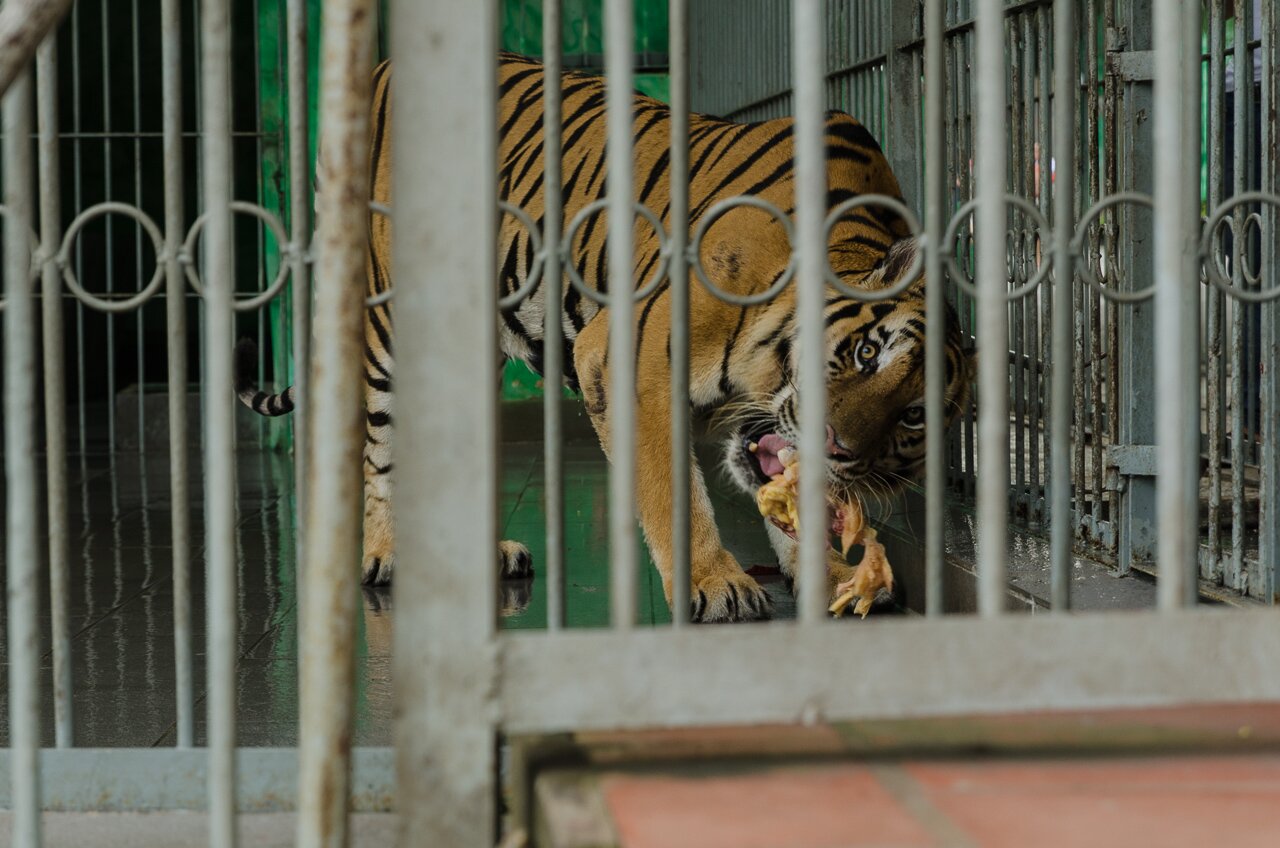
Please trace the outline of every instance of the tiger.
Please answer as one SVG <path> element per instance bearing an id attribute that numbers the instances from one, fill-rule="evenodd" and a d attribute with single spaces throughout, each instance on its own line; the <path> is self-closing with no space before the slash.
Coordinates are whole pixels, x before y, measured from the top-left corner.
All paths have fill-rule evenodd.
<path id="1" fill-rule="evenodd" d="M 823 313 L 828 394 L 826 483 L 839 498 L 893 491 L 919 474 L 925 457 L 924 340 L 927 326 L 923 276 L 884 302 L 861 302 L 828 287 Z M 751 495 L 767 480 L 779 449 L 797 443 L 797 332 L 795 284 L 759 306 L 732 306 L 696 283 L 689 290 L 689 404 L 698 417 L 728 412 L 723 439 L 724 464 L 733 483 Z M 563 226 L 590 203 L 605 196 L 606 153 L 605 84 L 601 76 L 570 70 L 550 84 L 541 62 L 505 52 L 498 59 L 499 195 L 543 226 L 543 93 L 545 84 L 561 86 Z M 663 279 L 634 309 L 637 514 L 669 605 L 672 601 L 672 509 L 669 279 Z M 755 195 L 794 217 L 794 121 L 788 118 L 743 124 L 693 112 L 689 118 L 689 224 L 692 232 L 719 200 L 740 195 Z M 393 356 L 392 303 L 367 308 L 365 326 L 364 542 L 361 581 L 376 585 L 391 583 L 396 559 L 392 513 Z M 703 471 L 690 457 L 690 617 L 701 623 L 771 618 L 772 599 L 726 548 L 718 531 Z M 699 254 L 706 275 L 719 289 L 740 295 L 759 293 L 776 284 L 788 267 L 791 249 L 784 224 L 759 208 L 737 205 L 704 233 Z M 846 215 L 829 229 L 830 267 L 845 285 L 871 291 L 890 287 L 914 270 L 922 247 L 902 217 L 880 205 L 867 205 Z M 606 456 L 610 455 L 608 345 L 608 311 L 564 280 L 560 304 L 565 381 L 581 398 Z M 897 179 L 871 132 L 845 112 L 831 111 L 824 116 L 829 209 L 864 193 L 903 197 Z M 636 92 L 633 99 L 634 197 L 668 224 L 670 208 L 670 110 L 659 101 Z M 521 359 L 537 374 L 543 369 L 544 284 L 496 318 L 503 360 Z M 391 207 L 391 64 L 388 59 L 373 70 L 371 181 L 373 202 Z M 535 260 L 529 232 L 514 216 L 504 215 L 498 227 L 498 297 L 521 288 Z M 607 226 L 602 213 L 586 220 L 568 245 L 568 258 L 589 288 L 608 291 Z M 944 318 L 947 425 L 965 403 L 974 368 L 953 308 L 948 305 Z M 391 288 L 391 226 L 386 216 L 370 214 L 367 291 L 380 295 Z M 284 414 L 294 407 L 293 388 L 270 395 L 253 386 L 251 347 L 239 355 L 237 390 L 242 403 L 262 415 Z M 660 242 L 652 228 L 638 220 L 635 232 L 635 285 L 642 286 L 660 265 Z M 533 566 L 527 546 L 510 540 L 499 542 L 497 567 L 502 578 L 527 577 Z M 765 525 L 785 579 L 796 580 L 797 542 L 766 521 Z M 852 568 L 833 550 L 828 561 L 828 593 L 851 576 Z"/>

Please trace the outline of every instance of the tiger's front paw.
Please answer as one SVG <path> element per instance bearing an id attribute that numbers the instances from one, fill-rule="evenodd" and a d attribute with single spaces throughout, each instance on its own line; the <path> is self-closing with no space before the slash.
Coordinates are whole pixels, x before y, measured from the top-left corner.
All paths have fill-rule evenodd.
<path id="1" fill-rule="evenodd" d="M 498 574 L 500 579 L 522 579 L 532 576 L 533 571 L 531 554 L 525 545 L 516 541 L 504 540 L 499 542 L 498 561 Z"/>
<path id="2" fill-rule="evenodd" d="M 735 571 L 721 570 L 694 580 L 691 595 L 691 619 L 695 622 L 728 622 L 762 620 L 770 618 L 773 610 L 772 600 L 756 580 L 739 569 Z"/>
<path id="3" fill-rule="evenodd" d="M 395 557 L 394 551 L 385 551 L 380 553 L 375 551 L 366 551 L 363 558 L 361 583 L 366 586 L 385 586 L 391 583 Z"/>

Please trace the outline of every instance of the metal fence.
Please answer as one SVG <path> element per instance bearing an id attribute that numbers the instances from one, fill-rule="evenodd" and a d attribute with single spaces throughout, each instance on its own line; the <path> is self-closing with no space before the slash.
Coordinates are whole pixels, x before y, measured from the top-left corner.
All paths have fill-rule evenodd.
<path id="1" fill-rule="evenodd" d="M 826 384 L 821 356 L 826 204 L 822 111 L 831 102 L 866 111 L 922 213 L 929 312 L 940 314 L 948 270 L 981 357 L 976 403 L 951 446 L 931 439 L 926 480 L 927 617 L 878 621 L 849 635 L 824 616 L 825 539 L 814 521 L 801 538 L 798 620 L 699 630 L 689 626 L 688 301 L 696 279 L 684 184 L 674 179 L 666 237 L 672 304 L 675 598 L 671 628 L 636 628 L 635 412 L 631 309 L 610 314 L 612 627 L 591 633 L 564 628 L 558 404 L 547 395 L 548 631 L 499 633 L 495 624 L 497 396 L 480 390 L 496 373 L 497 289 L 475 282 L 496 279 L 496 117 L 493 110 L 496 3 L 407 0 L 391 3 L 395 88 L 395 278 L 429 267 L 437 283 L 397 291 L 397 501 L 401 561 L 396 576 L 397 803 L 403 844 L 492 845 L 496 830 L 497 734 L 1280 699 L 1274 661 L 1280 642 L 1272 611 L 1193 609 L 1198 575 L 1273 597 L 1278 527 L 1275 357 L 1276 9 L 1263 6 L 1256 41 L 1259 87 L 1234 86 L 1231 117 L 1224 115 L 1224 4 L 1210 4 L 1207 50 L 1200 42 L 1200 4 L 1014 2 L 871 4 L 759 3 L 760 41 L 715 43 L 698 29 L 715 19 L 717 3 L 670 2 L 671 172 L 687 170 L 689 102 L 713 68 L 751 68 L 715 108 L 754 118 L 788 109 L 796 115 L 795 287 L 799 313 L 801 454 L 823 455 Z M 352 589 L 358 534 L 360 279 L 363 274 L 373 0 L 330 0 L 325 4 L 323 84 L 320 232 L 309 246 L 305 145 L 292 145 L 290 230 L 258 207 L 282 250 L 282 276 L 304 290 L 315 265 L 315 358 L 305 297 L 295 297 L 295 359 L 314 364 L 297 471 L 306 484 L 301 750 L 242 752 L 235 748 L 232 339 L 234 279 L 232 163 L 230 3 L 201 0 L 199 28 L 201 263 L 190 245 L 197 227 L 183 216 L 180 5 L 162 2 L 164 225 L 133 203 L 77 211 L 77 221 L 110 213 L 133 217 L 155 254 L 156 274 L 129 298 L 95 298 L 72 260 L 77 228 L 60 229 L 53 104 L 57 103 L 53 42 L 5 95 L 5 175 L 40 174 L 38 208 L 29 180 L 5 180 L 5 450 L 11 748 L 6 753 L 16 846 L 40 844 L 39 811 L 51 795 L 80 808 L 180 798 L 207 781 L 212 845 L 235 844 L 235 812 L 257 788 L 298 792 L 302 844 L 341 844 L 348 800 L 391 753 L 349 750 Z M 172 752 L 71 749 L 65 552 L 55 533 L 66 508 L 57 344 L 62 284 L 89 307 L 120 313 L 166 289 L 175 499 L 186 489 L 182 361 L 187 275 L 202 281 L 206 567 L 209 573 L 209 748 L 191 751 L 189 730 Z M 632 302 L 631 17 L 626 0 L 606 3 L 612 273 L 606 303 Z M 1073 546 L 1086 543 L 1116 552 L 1152 550 L 1158 572 L 1159 610 L 1127 614 L 1068 614 Z M 949 483 L 976 496 L 980 616 L 941 616 L 942 515 Z M 1048 523 L 1055 616 L 1005 614 L 1009 522 Z M 37 575 L 46 554 L 51 570 L 58 750 L 40 752 Z M 289 138 L 306 138 L 305 4 L 288 0 Z M 42 543 L 35 407 L 37 374 L 45 381 L 50 538 Z M 547 214 L 537 261 L 549 291 L 562 284 L 562 219 Z M 185 518 L 174 508 L 175 622 L 190 621 Z M 942 432 L 942 344 L 936 332 L 927 344 L 927 427 Z M 190 630 L 178 625 L 178 723 L 191 726 Z M 559 173 L 559 96 L 547 86 L 544 167 Z M 1210 462 L 1207 541 L 1199 533 L 1201 454 Z M 807 475 L 800 510 L 815 515 L 824 503 L 818 475 Z M 1200 128 L 1209 139 L 1208 206 L 1200 207 Z M 545 25 L 547 74 L 559 69 L 559 26 Z M 1230 43 L 1234 80 L 1250 79 L 1249 55 Z M 36 372 L 36 302 L 44 320 L 44 372 Z M 1229 180 L 1217 134 L 1236 126 Z M 776 670 L 771 676 L 741 675 L 742 656 Z M 1258 338 L 1261 374 L 1247 376 L 1250 338 Z M 37 166 L 31 158 L 33 101 L 39 105 Z M 1251 513 L 1259 517 L 1255 558 L 1245 539 Z M 1236 235 L 1223 261 L 1219 223 Z M 562 365 L 553 353 L 545 364 L 549 383 Z M 1199 94 L 1207 65 L 1208 118 Z M 1230 510 L 1231 541 L 1216 528 Z M 1259 501 L 1248 507 L 1252 467 Z"/>
<path id="2" fill-rule="evenodd" d="M 1153 102 L 1152 3 L 1076 3 L 1079 40 L 1074 219 L 1086 265 L 1072 292 L 1072 523 L 1077 554 L 1111 564 L 1119 574 L 1153 569 L 1155 403 L 1148 402 L 1154 389 L 1153 318 L 1150 283 L 1154 146 L 1147 121 Z M 1199 528 L 1201 579 L 1234 595 L 1272 602 L 1276 581 L 1271 517 L 1262 512 L 1277 500 L 1277 474 L 1263 462 L 1262 422 L 1275 416 L 1275 392 L 1266 382 L 1265 323 L 1275 321 L 1263 291 L 1277 284 L 1273 242 L 1261 230 L 1270 207 L 1256 197 L 1232 206 L 1212 243 L 1236 293 L 1206 285 L 1201 294 L 1201 458 Z M 1052 154 L 1054 41 L 1051 0 L 1005 2 L 1007 191 L 1034 207 L 1009 216 L 1008 277 L 1015 290 L 1009 312 L 1011 444 L 1010 517 L 1033 531 L 1047 527 L 1053 298 L 1032 278 L 1042 270 L 1049 240 L 1037 225 L 1053 221 L 1058 159 Z M 1202 161 L 1197 195 L 1205 220 L 1228 199 L 1276 186 L 1274 9 L 1268 4 L 1201 3 L 1201 79 L 1198 109 L 1202 132 L 1187 156 Z M 919 107 L 925 44 L 921 3 L 828 3 L 827 105 L 854 113 L 881 139 L 914 208 L 922 208 L 927 157 Z M 790 114 L 791 77 L 786 0 L 762 0 L 745 15 L 739 3 L 695 3 L 692 108 L 748 121 Z M 975 196 L 975 28 L 971 1 L 946 2 L 943 34 L 944 140 L 948 208 L 958 210 Z M 975 421 L 972 408 L 952 436 L 947 459 L 950 485 L 964 501 L 976 496 Z M 971 280 L 974 244 L 971 222 L 954 220 L 954 253 Z M 974 300 L 965 289 L 951 290 L 968 333 L 974 333 Z M 733 56 L 754 56 L 751 72 L 738 73 Z M 1248 231 L 1238 257 L 1230 233 Z M 1235 75 L 1254 81 L 1236 96 Z"/>

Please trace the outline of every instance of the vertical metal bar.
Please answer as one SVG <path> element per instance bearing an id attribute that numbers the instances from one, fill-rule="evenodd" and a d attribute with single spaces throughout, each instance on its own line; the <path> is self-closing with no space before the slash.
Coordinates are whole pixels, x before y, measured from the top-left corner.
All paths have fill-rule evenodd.
<path id="1" fill-rule="evenodd" d="M 1051 609 L 1064 612 L 1070 606 L 1070 580 L 1072 540 L 1070 455 L 1073 400 L 1072 387 L 1072 306 L 1074 282 L 1074 259 L 1070 245 L 1074 232 L 1076 96 L 1078 89 L 1076 66 L 1076 12 L 1074 0 L 1054 0 L 1054 107 L 1052 152 L 1056 163 L 1053 191 L 1054 260 L 1052 330 L 1050 460 L 1050 507 Z"/>
<path id="2" fill-rule="evenodd" d="M 957 116 L 958 160 L 957 164 L 960 175 L 960 200 L 967 201 L 974 196 L 974 108 L 973 85 L 970 70 L 974 65 L 974 33 L 966 30 L 961 36 L 959 48 L 956 53 L 956 74 L 959 103 Z M 971 402 L 965 411 L 964 430 L 964 490 L 967 495 L 974 496 L 976 488 L 976 457 L 975 442 L 977 433 L 976 404 Z M 973 231 L 971 227 L 961 236 L 960 247 L 965 267 L 973 273 Z M 972 313 L 976 304 L 973 298 L 967 298 L 969 331 L 976 334 L 978 328 Z"/>
<path id="3" fill-rule="evenodd" d="M 1181 453 L 1185 462 L 1183 478 L 1179 481 L 1186 548 L 1181 603 L 1190 607 L 1197 601 L 1201 415 L 1200 384 L 1201 367 L 1199 314 L 1202 265 L 1199 252 L 1201 225 L 1201 170 L 1202 0 L 1183 0 L 1183 35 L 1180 64 L 1181 75 L 1183 155 L 1181 222 L 1181 271 L 1179 345 L 1181 357 L 1179 364 L 1185 406 L 1177 410 L 1183 417 Z"/>
<path id="4" fill-rule="evenodd" d="M 610 509 L 611 599 L 613 627 L 624 629 L 634 626 L 636 615 L 637 573 L 637 543 L 635 529 L 635 403 L 633 291 L 633 243 L 636 217 L 633 207 L 633 100 L 632 69 L 634 46 L 632 10 L 630 0 L 605 0 L 608 174 L 608 275 L 610 303 L 609 314 L 609 416 L 611 468 L 609 505 Z"/>
<path id="5" fill-rule="evenodd" d="M 292 301 L 292 324 L 293 379 L 295 407 L 292 416 L 294 457 L 296 582 L 300 586 L 305 584 L 306 519 L 309 502 L 309 458 L 311 311 L 310 267 L 307 260 L 312 224 L 310 197 L 311 169 L 309 149 L 308 8 L 307 0 L 288 0 L 286 28 L 287 32 L 289 151 L 290 278 Z M 305 614 L 299 609 L 299 658 L 305 654 L 305 640 L 301 639 L 305 624 Z"/>
<path id="6" fill-rule="evenodd" d="M 1280 584 L 1277 559 L 1280 554 L 1280 444 L 1280 369 L 1276 365 L 1280 360 L 1280 311 L 1274 301 L 1263 306 L 1262 385 L 1262 458 L 1259 558 L 1261 565 L 1261 597 L 1268 603 L 1278 603 L 1277 588 Z M 1278 80 L 1276 74 L 1278 27 L 1280 23 L 1275 4 L 1265 4 L 1262 10 L 1261 31 L 1261 114 L 1263 118 L 1260 138 L 1263 169 L 1259 183 L 1262 190 L 1275 193 L 1277 189 L 1277 144 L 1276 101 Z M 1272 205 L 1264 210 L 1265 232 L 1273 234 L 1263 244 L 1263 268 L 1270 281 L 1262 284 L 1273 289 L 1280 281 L 1280 271 L 1277 267 L 1276 227 L 1280 217 Z"/>
<path id="7" fill-rule="evenodd" d="M 976 39 L 977 133 L 979 141 L 974 157 L 979 204 L 976 214 L 978 309 L 978 338 L 983 350 L 979 363 L 978 470 L 978 503 L 979 613 L 989 617 L 1003 613 L 1007 562 L 1007 500 L 1009 469 L 1009 420 L 1007 326 L 1007 270 L 1005 261 L 1006 109 L 1002 0 L 979 0 L 976 17 Z"/>
<path id="8" fill-rule="evenodd" d="M 1246 375 L 1245 314 L 1250 307 L 1237 298 L 1231 304 L 1231 375 L 1230 379 L 1232 404 L 1230 453 L 1231 459 L 1232 514 L 1231 525 L 1232 545 L 1224 581 L 1229 588 L 1240 589 L 1245 586 L 1244 557 L 1245 535 L 1245 516 L 1244 511 L 1247 433 L 1245 411 L 1248 382 Z M 1250 123 L 1249 102 L 1252 89 L 1252 64 L 1248 49 L 1250 2 L 1241 2 L 1236 7 L 1232 59 L 1234 67 L 1233 122 L 1234 126 L 1233 173 L 1232 195 L 1239 197 L 1248 187 Z M 1245 287 L 1245 267 L 1249 256 L 1245 206 L 1237 204 L 1232 213 L 1232 252 L 1230 258 L 1232 285 L 1238 289 Z"/>
<path id="9" fill-rule="evenodd" d="M 300 676 L 300 720 L 298 845 L 343 848 L 347 843 L 347 809 L 350 790 L 350 753 L 354 719 L 356 594 L 351 584 L 351 566 L 360 556 L 362 490 L 360 483 L 365 424 L 363 340 L 370 187 L 370 84 L 376 19 L 373 0 L 330 0 L 323 8 L 319 183 L 323 186 L 318 213 L 315 328 L 326 343 L 317 348 L 312 384 L 316 393 L 313 403 L 310 513 L 306 522 L 307 580 L 301 592 L 306 630 Z"/>
<path id="10" fill-rule="evenodd" d="M 1040 364 L 1037 398 L 1037 425 L 1033 433 L 1034 456 L 1032 485 L 1037 504 L 1036 520 L 1043 525 L 1046 520 L 1048 458 L 1049 454 L 1048 431 L 1051 426 L 1051 386 L 1050 379 L 1052 339 L 1050 309 L 1052 294 L 1042 288 L 1035 293 L 1039 306 L 1037 321 L 1038 342 L 1035 354 Z M 1039 160 L 1040 178 L 1038 187 L 1039 207 L 1046 220 L 1053 220 L 1052 143 L 1053 64 L 1051 49 L 1053 38 L 1053 9 L 1040 9 L 1039 25 L 1040 75 L 1039 130 L 1040 152 Z M 1040 243 L 1044 260 L 1048 260 L 1053 252 L 1052 235 L 1046 240 L 1043 233 Z M 1074 91 L 1067 95 L 1075 102 Z"/>
<path id="11" fill-rule="evenodd" d="M 543 332 L 544 402 L 545 551 L 547 578 L 547 629 L 555 630 L 564 626 L 564 523 L 562 394 L 563 370 L 563 269 L 560 263 L 560 237 L 563 224 L 562 131 L 562 91 L 560 83 L 562 63 L 562 17 L 560 0 L 544 0 L 542 17 L 544 74 L 543 98 L 544 186 L 543 248 L 544 324 Z"/>
<path id="12" fill-rule="evenodd" d="M 1102 299 L 1095 291 L 1089 290 L 1084 293 L 1088 303 L 1089 381 L 1088 418 L 1093 437 L 1090 441 L 1090 482 L 1092 489 L 1089 501 L 1091 526 L 1095 529 L 1103 518 L 1102 508 L 1103 504 L 1103 382 L 1104 375 L 1102 311 Z M 1098 106 L 1099 74 L 1099 45 L 1095 36 L 1097 29 L 1097 21 L 1091 16 L 1091 27 L 1086 55 L 1089 64 L 1087 77 L 1089 86 L 1088 135 L 1085 151 L 1090 199 L 1096 202 L 1103 194 L 1099 157 L 1099 140 L 1100 113 Z M 1100 233 L 1091 239 L 1092 255 L 1098 254 L 1103 239 Z M 1108 262 L 1108 268 L 1115 267 Z"/>
<path id="13" fill-rule="evenodd" d="M 139 46 L 140 34 L 138 0 L 131 0 L 130 8 L 132 75 L 133 137 L 133 162 L 134 206 L 142 209 L 142 114 L 140 90 L 141 86 L 141 59 Z M 136 434 L 138 454 L 146 451 L 145 422 L 147 359 L 144 352 L 145 318 L 146 310 L 144 305 L 138 309 L 135 342 L 135 362 L 137 370 L 135 407 L 137 418 Z M 143 234 L 141 226 L 134 229 L 135 282 L 137 290 L 141 290 L 145 284 L 143 268 Z"/>
<path id="14" fill-rule="evenodd" d="M 926 334 L 926 513 L 925 539 L 926 543 L 926 615 L 937 616 L 943 613 L 944 499 L 945 483 L 945 358 L 943 324 L 946 302 L 942 249 L 942 239 L 947 224 L 945 208 L 946 152 L 943 123 L 944 47 L 944 0 L 926 0 L 924 57 L 925 69 L 925 172 L 926 316 L 933 329 Z"/>
<path id="15" fill-rule="evenodd" d="M 798 449 L 803 462 L 813 471 L 825 467 L 826 386 L 823 326 L 826 250 L 823 227 L 826 210 L 826 180 L 823 87 L 825 62 L 822 37 L 822 0 L 794 0 L 793 24 L 796 215 L 796 311 L 800 352 L 799 374 L 800 428 Z M 801 522 L 797 605 L 801 623 L 812 625 L 823 620 L 825 610 L 827 540 L 825 522 L 810 520 Z M 810 473 L 799 476 L 799 514 L 810 516 L 825 515 L 825 473 Z"/>
<path id="16" fill-rule="evenodd" d="M 112 140 L 115 129 L 112 118 L 112 97 L 110 4 L 105 2 L 101 6 L 101 15 L 99 36 L 101 49 L 101 102 L 103 113 L 102 165 L 104 200 L 115 200 L 113 184 Z M 117 446 L 117 429 L 116 406 L 117 388 L 115 331 L 117 318 L 113 312 L 105 315 L 106 329 L 106 368 L 108 443 L 113 454 Z M 105 260 L 104 267 L 105 287 L 108 294 L 114 292 L 115 248 L 114 228 L 115 222 L 111 215 L 104 219 L 105 235 Z"/>
<path id="17" fill-rule="evenodd" d="M 672 507 L 672 618 L 676 627 L 686 623 L 690 614 L 690 426 L 689 399 L 689 283 L 687 254 L 689 202 L 689 75 L 688 0 L 669 0 L 669 84 L 671 113 L 671 146 L 669 176 L 670 207 L 668 220 L 671 255 L 670 277 L 671 331 L 670 339 L 672 457 L 673 494 Z"/>
<path id="18" fill-rule="evenodd" d="M 1027 58 L 1020 30 L 1020 15 L 1013 15 L 1009 21 L 1006 32 L 1008 54 L 1007 141 L 1003 140 L 1010 160 L 1007 165 L 1009 180 L 1008 188 L 1015 195 L 1026 197 L 1026 157 L 1030 146 L 1026 125 L 1027 111 L 1024 104 Z M 1017 518 L 1016 508 L 1022 502 L 1025 490 L 1024 461 L 1025 456 L 1026 382 L 1024 335 L 1024 297 L 1007 303 L 1006 313 L 1009 317 L 1007 343 L 1012 355 L 1012 373 L 1009 386 L 1012 393 L 1012 451 L 1011 486 L 1007 489 L 1008 514 Z M 1018 285 L 1027 280 L 1027 267 L 1018 215 L 1007 223 L 1006 236 L 1009 278 Z"/>
<path id="19" fill-rule="evenodd" d="M 75 134 L 73 145 L 73 201 L 75 210 L 83 209 L 82 173 L 81 102 L 80 29 L 80 4 L 74 4 L 71 11 L 71 41 L 72 129 Z M 74 300 L 76 318 L 77 340 L 77 405 L 78 447 L 83 462 L 87 447 L 86 426 L 86 384 L 84 327 L 85 305 L 78 299 Z M 78 240 L 75 254 L 76 274 L 83 280 L 83 242 Z"/>
<path id="20" fill-rule="evenodd" d="M 164 0 L 161 5 L 164 193 L 165 215 L 169 441 L 175 670 L 176 732 L 178 748 L 194 745 L 194 692 L 191 620 L 188 429 L 187 410 L 187 340 L 186 283 L 178 255 L 185 235 L 182 118 L 181 10 L 178 0 Z"/>
<path id="21" fill-rule="evenodd" d="M 72 745 L 72 686 L 69 617 L 66 428 L 62 282 L 58 265 L 46 258 L 54 256 L 61 244 L 61 220 L 57 108 L 57 34 L 49 36 L 36 50 L 39 153 L 40 219 L 42 295 L 42 317 L 47 491 L 50 592 L 55 726 L 55 743 L 59 748 Z"/>
<path id="22" fill-rule="evenodd" d="M 1117 411 L 1119 441 L 1126 445 L 1153 445 L 1157 443 L 1156 416 L 1160 400 L 1155 373 L 1156 331 L 1158 308 L 1152 299 L 1127 305 L 1118 312 L 1120 365 L 1112 375 L 1119 377 L 1119 396 L 1126 400 Z M 1155 168 L 1157 157 L 1144 155 L 1146 151 L 1161 151 L 1150 116 L 1157 110 L 1151 81 L 1126 81 L 1122 92 L 1114 85 L 1107 93 L 1120 101 L 1114 106 L 1108 101 L 1104 115 L 1117 114 L 1124 148 L 1118 164 L 1123 188 L 1153 194 L 1159 175 Z M 1122 575 L 1128 573 L 1134 561 L 1155 561 L 1157 505 L 1156 478 L 1136 476 L 1128 478 L 1118 500 L 1119 525 L 1116 532 L 1117 572 Z M 1123 279 L 1132 290 L 1156 275 L 1153 252 L 1146 246 L 1154 243 L 1154 212 L 1140 206 L 1127 209 L 1124 216 L 1125 237 L 1118 243 L 1122 252 L 1118 262 L 1107 264 L 1105 281 L 1109 285 L 1121 285 L 1122 278 L 1116 267 L 1123 268 Z M 1126 29 L 1132 50 L 1147 51 L 1154 49 L 1152 0 L 1127 0 L 1119 8 L 1119 15 L 1109 20 Z M 1085 447 L 1085 431 L 1082 417 L 1077 450 L 1082 458 Z M 1091 97 L 1090 109 L 1096 108 L 1096 98 Z"/>
<path id="23" fill-rule="evenodd" d="M 1161 330 L 1156 337 L 1156 378 L 1162 413 L 1157 416 L 1159 534 L 1158 539 L 1159 572 L 1158 604 L 1166 612 L 1182 606 L 1188 593 L 1194 556 L 1195 532 L 1194 501 L 1189 505 L 1184 485 L 1194 472 L 1198 451 L 1186 452 L 1188 421 L 1185 412 L 1190 405 L 1182 348 L 1188 343 L 1179 332 L 1184 325 L 1184 288 L 1194 282 L 1185 276 L 1184 246 L 1186 208 L 1188 204 L 1185 155 L 1184 112 L 1182 62 L 1186 60 L 1184 30 L 1189 23 L 1176 14 L 1154 14 L 1156 107 L 1154 119 L 1155 145 L 1162 152 L 1155 162 L 1155 207 L 1156 319 Z"/>
<path id="24" fill-rule="evenodd" d="M 37 473 L 35 435 L 35 328 L 29 235 L 33 212 L 31 181 L 31 73 L 24 69 L 11 85 L 3 102 L 5 202 L 9 214 L 5 226 L 5 284 L 6 306 L 4 312 L 6 523 L 7 599 L 8 603 L 9 743 L 11 752 L 12 836 L 14 848 L 36 848 L 41 844 L 39 627 L 37 618 L 41 557 L 38 545 Z"/>
<path id="25" fill-rule="evenodd" d="M 407 554 L 397 565 L 396 605 L 406 613 L 395 618 L 396 727 L 399 845 L 492 845 L 496 834 L 495 645 L 496 626 L 494 548 L 497 537 L 497 391 L 477 391 L 476 386 L 492 386 L 497 364 L 495 209 L 497 168 L 495 95 L 496 1 L 398 0 L 392 4 L 392 52 L 394 56 L 393 191 L 397 210 L 392 279 L 409 280 L 422 268 L 430 267 L 442 285 L 402 287 L 397 294 L 397 407 L 400 411 L 396 435 L 398 549 Z M 442 445 L 460 460 L 444 468 L 429 467 L 429 457 Z"/>
<path id="26" fill-rule="evenodd" d="M 1222 466 L 1224 438 L 1223 419 L 1225 397 L 1223 393 L 1222 319 L 1225 308 L 1225 296 L 1214 287 L 1207 290 L 1206 340 L 1207 354 L 1207 434 L 1209 485 L 1208 514 L 1208 555 L 1201 569 L 1201 578 L 1212 580 L 1220 578 L 1222 549 L 1221 526 Z M 1221 3 L 1211 3 L 1209 33 L 1209 131 L 1206 136 L 1208 144 L 1208 209 L 1215 209 L 1223 201 L 1223 144 L 1224 32 L 1223 7 Z M 1217 262 L 1219 257 L 1210 254 L 1206 262 Z"/>
<path id="27" fill-rule="evenodd" d="M 205 366 L 204 409 L 208 713 L 210 846 L 228 848 L 236 844 L 235 786 L 236 704 L 236 622 L 235 607 L 237 575 L 234 529 L 235 499 L 235 441 L 232 366 L 234 248 L 230 206 L 232 196 L 230 0 L 201 0 L 201 65 L 204 208 L 209 220 L 204 235 L 204 362 Z"/>

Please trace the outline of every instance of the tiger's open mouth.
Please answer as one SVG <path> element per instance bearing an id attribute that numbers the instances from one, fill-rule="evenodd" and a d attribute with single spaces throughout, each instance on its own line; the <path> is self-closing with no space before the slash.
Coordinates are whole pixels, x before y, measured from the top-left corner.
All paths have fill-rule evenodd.
<path id="1" fill-rule="evenodd" d="M 769 432 L 753 437 L 749 436 L 744 439 L 742 448 L 759 484 L 763 486 L 785 472 L 785 466 L 780 454 L 785 450 L 793 450 L 792 446 L 783 436 Z M 838 500 L 828 488 L 826 492 L 828 519 L 829 543 L 833 549 L 840 550 L 830 539 L 830 534 L 841 537 L 845 524 L 846 502 Z M 795 527 L 772 516 L 768 519 L 780 530 L 794 540 L 797 536 Z"/>

